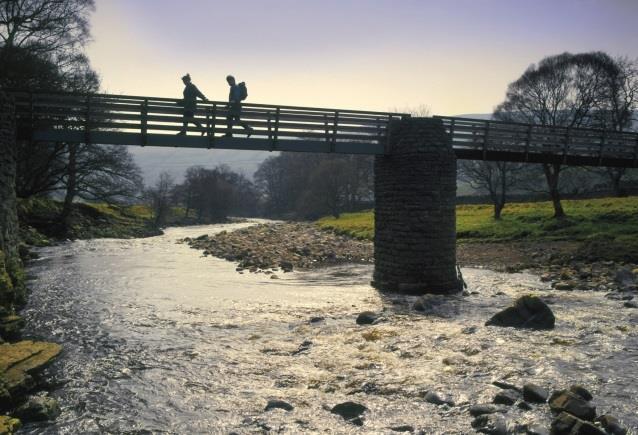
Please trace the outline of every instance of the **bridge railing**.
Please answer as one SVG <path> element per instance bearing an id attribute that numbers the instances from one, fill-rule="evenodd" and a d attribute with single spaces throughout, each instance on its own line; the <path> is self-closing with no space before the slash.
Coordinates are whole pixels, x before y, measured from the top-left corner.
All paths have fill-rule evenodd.
<path id="1" fill-rule="evenodd" d="M 173 135 L 182 129 L 184 107 L 181 99 L 104 94 L 39 93 L 14 92 L 18 123 L 36 130 L 81 130 L 89 134 L 96 131 L 116 131 L 122 133 L 141 134 L 143 141 L 149 135 Z M 253 128 L 252 138 L 271 140 L 275 149 L 278 140 L 299 139 L 321 141 L 333 144 L 346 141 L 378 144 L 384 140 L 390 120 L 410 115 L 396 113 L 285 106 L 246 103 L 242 104 L 241 119 Z M 230 133 L 241 135 L 246 133 L 236 122 L 232 130 L 228 128 L 229 107 L 225 101 L 198 102 L 194 118 L 205 127 L 204 132 L 213 148 L 218 136 Z M 202 130 L 189 123 L 186 131 L 201 134 Z"/>
<path id="2" fill-rule="evenodd" d="M 596 129 L 547 126 L 453 117 L 435 116 L 443 121 L 446 130 L 450 133 L 453 146 L 459 158 L 491 160 L 512 160 L 536 162 L 546 162 L 605 165 L 606 163 L 623 161 L 628 166 L 638 167 L 638 134 L 634 132 L 622 132 Z"/>

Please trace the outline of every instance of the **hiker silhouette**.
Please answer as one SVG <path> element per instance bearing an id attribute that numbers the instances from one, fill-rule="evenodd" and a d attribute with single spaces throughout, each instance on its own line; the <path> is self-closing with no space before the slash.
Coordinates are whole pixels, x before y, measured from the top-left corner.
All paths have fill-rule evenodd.
<path id="1" fill-rule="evenodd" d="M 240 125 L 247 131 L 247 137 L 250 137 L 254 130 L 245 122 L 240 119 L 242 110 L 241 101 L 245 99 L 247 95 L 246 87 L 244 83 L 236 84 L 236 80 L 232 75 L 228 75 L 226 79 L 230 87 L 227 120 L 227 126 L 228 130 L 225 136 L 228 137 L 232 137 L 232 129 L 236 121 Z"/>
<path id="2" fill-rule="evenodd" d="M 200 122 L 195 118 L 195 114 L 197 107 L 197 99 L 198 97 L 204 101 L 209 101 L 191 81 L 191 76 L 187 74 L 181 78 L 185 86 L 183 93 L 183 98 L 182 102 L 183 108 L 183 125 L 181 130 L 176 134 L 185 136 L 188 123 L 190 122 L 194 124 L 202 130 L 201 135 L 203 136 L 206 132 L 206 131 Z"/>

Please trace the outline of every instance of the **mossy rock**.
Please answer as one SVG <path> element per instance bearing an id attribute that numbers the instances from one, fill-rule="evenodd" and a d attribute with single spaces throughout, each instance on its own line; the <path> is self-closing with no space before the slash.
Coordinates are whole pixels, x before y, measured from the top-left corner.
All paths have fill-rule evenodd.
<path id="1" fill-rule="evenodd" d="M 6 389 L 11 393 L 27 389 L 28 385 L 31 381 L 30 374 L 38 371 L 46 366 L 61 352 L 62 348 L 59 344 L 45 342 L 19 341 L 21 342 L 0 345 L 0 374 L 4 378 L 6 385 Z"/>
<path id="2" fill-rule="evenodd" d="M 20 331 L 24 326 L 24 321 L 21 316 L 13 315 L 7 315 L 7 316 L 0 318 L 0 337 L 5 340 L 13 340 L 17 339 L 20 335 Z"/>
<path id="3" fill-rule="evenodd" d="M 12 257 L 7 257 L 6 252 L 0 251 L 0 306 L 11 312 L 15 306 L 23 305 L 26 301 L 26 295 L 25 276 L 21 261 L 18 256 Z"/>
<path id="4" fill-rule="evenodd" d="M 21 427 L 21 423 L 19 419 L 8 416 L 0 416 L 0 435 L 10 435 L 14 433 Z"/>

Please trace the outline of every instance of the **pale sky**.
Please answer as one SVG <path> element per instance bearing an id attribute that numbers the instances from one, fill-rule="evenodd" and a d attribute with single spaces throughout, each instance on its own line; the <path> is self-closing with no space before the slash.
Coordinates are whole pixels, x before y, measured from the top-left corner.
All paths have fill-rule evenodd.
<path id="1" fill-rule="evenodd" d="M 102 91 L 114 93 L 181 98 L 182 86 L 180 77 L 188 71 L 195 83 L 209 99 L 226 100 L 228 91 L 225 76 L 230 73 L 248 84 L 249 95 L 247 102 L 374 110 L 383 110 L 428 105 L 433 114 L 449 115 L 472 113 L 489 113 L 503 99 L 507 85 L 520 76 L 528 66 L 546 56 L 566 51 L 577 52 L 601 50 L 638 59 L 638 0 L 236 0 L 97 0 L 97 8 L 91 19 L 93 40 L 87 48 L 87 54 L 102 79 Z"/>

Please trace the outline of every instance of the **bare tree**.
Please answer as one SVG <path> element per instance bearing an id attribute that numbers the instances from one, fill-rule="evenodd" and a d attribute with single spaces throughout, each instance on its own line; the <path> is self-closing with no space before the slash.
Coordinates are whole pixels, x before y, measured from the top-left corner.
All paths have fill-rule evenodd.
<path id="1" fill-rule="evenodd" d="M 625 57 L 619 57 L 614 60 L 618 68 L 617 74 L 609 74 L 606 78 L 604 85 L 604 98 L 599 108 L 596 112 L 597 122 L 603 128 L 616 131 L 625 131 L 633 128 L 633 115 L 638 107 L 638 59 L 632 60 Z M 608 167 L 599 171 L 607 177 L 616 196 L 623 196 L 622 180 L 628 172 L 628 168 L 616 168 Z"/>
<path id="2" fill-rule="evenodd" d="M 159 227 L 167 222 L 173 203 L 172 202 L 172 192 L 175 185 L 173 177 L 168 172 L 162 172 L 158 180 L 154 186 L 146 190 L 145 195 L 148 200 L 150 206 L 153 214 L 155 226 Z"/>
<path id="3" fill-rule="evenodd" d="M 501 218 L 501 213 L 506 203 L 508 192 L 521 181 L 520 173 L 524 168 L 524 164 L 504 162 L 474 161 L 463 161 L 459 163 L 459 177 L 464 181 L 468 182 L 472 188 L 488 193 L 492 201 L 494 209 L 493 217 L 497 220 Z"/>
<path id="4" fill-rule="evenodd" d="M 593 52 L 573 55 L 569 53 L 543 58 L 537 65 L 530 66 L 519 79 L 509 85 L 505 100 L 494 110 L 494 117 L 499 120 L 529 123 L 551 126 L 583 127 L 596 125 L 595 113 L 604 99 L 604 83 L 610 75 L 618 74 L 618 67 L 612 58 L 601 52 Z M 547 184 L 549 194 L 554 206 L 554 217 L 559 218 L 566 216 L 561 204 L 560 188 L 559 184 L 562 167 L 561 163 L 543 164 L 543 169 Z"/>
<path id="5" fill-rule="evenodd" d="M 0 41 L 7 47 L 26 47 L 35 52 L 64 54 L 75 53 L 88 39 L 90 35 L 88 17 L 94 9 L 94 0 L 0 0 Z"/>

